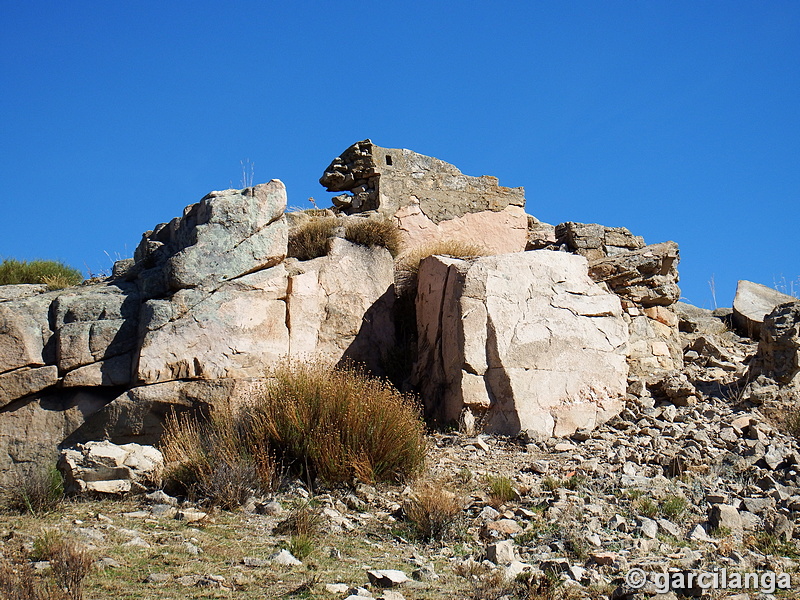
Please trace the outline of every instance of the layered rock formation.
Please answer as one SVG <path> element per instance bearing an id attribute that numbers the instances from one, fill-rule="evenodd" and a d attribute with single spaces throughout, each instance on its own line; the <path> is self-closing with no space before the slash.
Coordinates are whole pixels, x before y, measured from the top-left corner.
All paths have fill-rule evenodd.
<path id="1" fill-rule="evenodd" d="M 394 262 L 384 248 L 365 249 L 340 239 L 331 255 L 303 264 L 287 260 L 286 193 L 282 182 L 275 180 L 252 188 L 214 192 L 184 210 L 184 215 L 145 233 L 132 259 L 115 264 L 115 277 L 107 281 L 48 293 L 40 286 L 6 286 L 0 291 L 0 473 L 54 460 L 58 445 L 93 440 L 157 443 L 165 416 L 173 411 L 214 408 L 246 395 L 272 364 L 286 358 L 303 358 L 336 362 L 346 357 L 378 369 L 382 349 L 393 342 L 384 312 L 373 307 L 377 304 L 389 312 Z"/>
<path id="2" fill-rule="evenodd" d="M 112 278 L 56 292 L 34 285 L 0 287 L 0 474 L 56 460 L 57 447 L 94 440 L 156 444 L 169 412 L 225 410 L 257 392 L 268 367 L 282 359 L 358 362 L 380 375 L 394 359 L 394 379 L 417 385 L 429 414 L 447 423 L 463 419 L 497 432 L 566 435 L 596 426 L 620 411 L 626 390 L 682 390 L 684 382 L 664 377 L 684 364 L 678 326 L 693 316 L 676 317 L 678 248 L 673 242 L 649 245 L 626 229 L 570 222 L 553 227 L 525 214 L 523 189 L 499 187 L 496 177 L 468 177 L 448 163 L 406 150 L 380 148 L 367 140 L 353 145 L 330 165 L 320 181 L 330 190 L 350 192 L 334 198 L 335 209 L 324 214 L 387 219 L 398 227 L 408 250 L 442 239 L 482 245 L 493 256 L 467 261 L 435 256 L 422 262 L 416 306 L 417 332 L 408 296 L 395 296 L 395 263 L 386 248 L 361 246 L 343 239 L 342 227 L 333 229 L 323 245 L 328 254 L 308 260 L 286 259 L 288 228 L 305 220 L 285 217 L 286 192 L 280 180 L 246 189 L 213 192 L 172 220 L 145 233 L 132 258 L 115 264 Z M 729 357 L 714 339 L 695 340 L 693 364 L 712 358 L 724 367 Z M 411 370 L 410 347 L 417 351 L 417 365 Z"/>
<path id="3" fill-rule="evenodd" d="M 464 261 L 442 257 L 430 257 L 421 264 L 417 300 L 419 356 L 415 374 L 429 413 L 444 423 L 458 422 L 466 409 L 490 432 L 513 434 L 522 431 L 546 436 L 571 434 L 580 429 L 591 429 L 621 411 L 627 384 L 627 330 L 618 296 L 605 292 L 588 278 L 585 258 L 562 253 L 539 251 Z"/>
<path id="4" fill-rule="evenodd" d="M 395 219 L 408 247 L 424 245 L 446 239 L 478 244 L 495 254 L 523 251 L 527 243 L 528 218 L 524 211 L 525 201 L 523 188 L 510 188 L 499 186 L 497 178 L 489 176 L 476 177 L 466 176 L 454 166 L 438 159 L 403 149 L 382 148 L 365 139 L 348 148 L 327 167 L 319 182 L 330 192 L 351 192 L 333 198 L 334 205 L 345 214 L 374 211 L 386 217 Z"/>

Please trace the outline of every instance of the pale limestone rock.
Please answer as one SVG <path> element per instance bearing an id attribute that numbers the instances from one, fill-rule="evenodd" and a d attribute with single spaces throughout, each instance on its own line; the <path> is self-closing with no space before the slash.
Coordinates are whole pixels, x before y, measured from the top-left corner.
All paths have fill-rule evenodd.
<path id="1" fill-rule="evenodd" d="M 49 464 L 55 464 L 58 457 L 58 446 L 83 425 L 87 418 L 102 408 L 109 400 L 108 396 L 92 391 L 79 390 L 74 392 L 42 393 L 27 397 L 16 402 L 12 410 L 4 412 L 0 418 L 0 485 L 13 481 L 15 477 L 42 470 Z"/>
<path id="2" fill-rule="evenodd" d="M 575 255 L 546 251 L 534 251 L 464 261 L 442 257 L 429 257 L 421 263 L 417 300 L 419 358 L 414 371 L 428 413 L 444 422 L 458 422 L 464 408 L 480 413 L 487 430 L 511 435 L 523 430 L 548 435 L 568 435 L 579 429 L 591 429 L 620 412 L 626 388 L 627 367 L 626 360 L 628 333 L 618 298 L 593 283 L 586 274 L 586 259 Z"/>
<path id="3" fill-rule="evenodd" d="M 733 322 L 744 334 L 758 341 L 765 317 L 780 305 L 797 301 L 794 297 L 784 294 L 770 287 L 744 280 L 739 280 L 733 304 Z"/>
<path id="4" fill-rule="evenodd" d="M 59 468 L 64 476 L 66 491 L 73 493 L 93 492 L 104 493 L 124 493 L 133 490 L 140 491 L 159 482 L 164 463 L 163 455 L 155 447 L 136 444 L 116 445 L 108 441 L 82 443 L 76 447 L 63 450 L 59 462 Z"/>
<path id="5" fill-rule="evenodd" d="M 301 360 L 320 360 L 333 364 L 345 358 L 364 363 L 375 372 L 381 372 L 381 360 L 394 343 L 394 324 L 392 320 L 394 268 L 392 258 L 388 251 L 381 247 L 366 248 L 338 238 L 333 241 L 329 255 L 308 261 L 291 263 L 287 295 L 289 338 L 289 356 Z"/>
<path id="6" fill-rule="evenodd" d="M 58 369 L 54 366 L 43 366 L 39 367 L 24 367 L 0 374 L 0 408 L 15 400 L 38 392 L 57 383 L 58 379 Z"/>
<path id="7" fill-rule="evenodd" d="M 283 264 L 229 281 L 210 294 L 194 290 L 186 290 L 176 293 L 169 301 L 153 300 L 147 302 L 142 316 L 143 335 L 137 369 L 137 381 L 146 384 L 182 379 L 205 379 L 262 377 L 266 367 L 289 353 L 289 334 L 286 324 L 286 304 L 287 272 Z"/>
<path id="8" fill-rule="evenodd" d="M 398 209 L 394 216 L 401 232 L 405 250 L 445 240 L 477 245 L 485 249 L 487 254 L 500 254 L 524 251 L 528 242 L 528 217 L 521 206 L 508 206 L 500 211 L 485 211 L 470 213 L 452 219 L 441 221 L 437 224 L 425 215 L 418 204 L 411 204 Z"/>
<path id="9" fill-rule="evenodd" d="M 65 374 L 62 381 L 64 387 L 120 386 L 130 383 L 132 359 L 132 355 L 128 353 L 92 363 L 75 369 Z"/>

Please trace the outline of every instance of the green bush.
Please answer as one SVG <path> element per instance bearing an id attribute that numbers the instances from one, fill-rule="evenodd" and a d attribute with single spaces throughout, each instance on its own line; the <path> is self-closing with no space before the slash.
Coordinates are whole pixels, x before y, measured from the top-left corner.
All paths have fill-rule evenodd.
<path id="1" fill-rule="evenodd" d="M 44 260 L 24 261 L 9 258 L 3 260 L 0 264 L 0 285 L 27 284 L 46 284 L 49 289 L 59 289 L 79 284 L 85 279 L 79 271 L 60 262 Z"/>
<path id="2" fill-rule="evenodd" d="M 345 228 L 345 238 L 353 243 L 369 247 L 380 246 L 385 247 L 394 258 L 399 254 L 402 242 L 398 227 L 392 222 L 388 220 L 382 220 L 362 218 L 353 218 L 346 221 Z"/>

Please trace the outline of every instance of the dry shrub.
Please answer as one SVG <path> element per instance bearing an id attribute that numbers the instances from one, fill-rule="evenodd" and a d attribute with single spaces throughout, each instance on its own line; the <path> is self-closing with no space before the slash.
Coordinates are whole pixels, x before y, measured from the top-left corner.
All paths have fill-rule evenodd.
<path id="1" fill-rule="evenodd" d="M 428 481 L 416 485 L 411 496 L 404 506 L 404 515 L 420 538 L 426 540 L 445 540 L 452 536 L 462 514 L 464 503 L 457 495 L 443 488 L 440 483 Z"/>
<path id="2" fill-rule="evenodd" d="M 254 438 L 239 414 L 217 410 L 208 420 L 188 414 L 170 416 L 167 420 L 161 444 L 161 449 L 168 464 L 167 478 L 177 483 L 193 498 L 206 500 L 215 505 L 225 509 L 233 509 L 243 504 L 254 493 L 270 491 L 274 486 L 276 474 L 275 465 L 267 447 Z"/>
<path id="3" fill-rule="evenodd" d="M 0 506 L 7 511 L 37 515 L 55 510 L 64 498 L 64 485 L 62 476 L 55 465 L 45 466 L 24 474 L 20 473 L 13 477 L 11 483 L 0 490 Z"/>
<path id="4" fill-rule="evenodd" d="M 64 594 L 49 582 L 43 580 L 36 576 L 35 572 L 30 562 L 13 563 L 5 557 L 0 556 L 0 598 L 7 600 L 61 600 L 67 598 Z"/>
<path id="5" fill-rule="evenodd" d="M 313 217 L 295 226 L 289 233 L 287 256 L 296 258 L 300 260 L 309 260 L 326 255 L 328 251 L 328 239 L 332 236 L 334 228 L 338 225 L 338 219 L 334 217 Z"/>
<path id="6" fill-rule="evenodd" d="M 350 242 L 368 247 L 381 246 L 386 248 L 394 258 L 399 254 L 402 243 L 401 235 L 399 229 L 392 221 L 385 219 L 352 218 L 347 220 L 345 224 L 345 238 Z"/>
<path id="7" fill-rule="evenodd" d="M 424 461 L 425 450 L 424 427 L 414 398 L 400 393 L 387 382 L 373 378 L 360 369 L 332 369 L 321 365 L 287 364 L 275 369 L 264 393 L 254 399 L 246 411 L 254 435 L 274 449 L 287 465 L 295 467 L 311 480 L 317 477 L 329 484 L 349 482 L 356 478 L 366 482 L 397 481 L 417 471 Z"/>
<path id="8" fill-rule="evenodd" d="M 310 537 L 317 534 L 321 531 L 324 519 L 320 508 L 307 501 L 299 501 L 292 507 L 287 516 L 275 529 L 276 533 L 285 535 Z"/>
<path id="9" fill-rule="evenodd" d="M 480 245 L 454 240 L 441 240 L 413 248 L 401 255 L 397 264 L 397 276 L 398 292 L 402 295 L 415 295 L 416 291 L 420 262 L 428 256 L 441 255 L 464 259 L 474 258 L 487 255 L 489 250 Z"/>
<path id="10" fill-rule="evenodd" d="M 81 600 L 83 596 L 84 580 L 93 567 L 94 559 L 90 552 L 84 547 L 72 541 L 64 541 L 53 550 L 49 558 L 52 570 L 58 584 L 67 591 L 68 597 L 72 600 Z"/>

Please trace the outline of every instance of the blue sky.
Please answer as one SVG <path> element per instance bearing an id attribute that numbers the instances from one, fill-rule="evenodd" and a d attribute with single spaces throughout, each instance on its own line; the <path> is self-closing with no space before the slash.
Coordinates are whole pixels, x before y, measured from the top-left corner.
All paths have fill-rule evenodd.
<path id="1" fill-rule="evenodd" d="M 495 174 L 503 185 L 525 187 L 528 213 L 553 224 L 569 220 L 627 227 L 650 243 L 674 239 L 682 247 L 681 284 L 686 301 L 713 309 L 709 280 L 714 279 L 718 306 L 730 305 L 738 278 L 800 288 L 800 3 L 792 1 L 536 2 L 311 2 L 15 2 L 0 0 L 3 34 L 0 38 L 0 178 L 3 214 L 0 257 L 57 258 L 94 273 L 110 269 L 112 257 L 130 257 L 143 231 L 170 219 L 211 190 L 242 186 L 241 160 L 252 161 L 256 183 L 279 177 L 287 186 L 290 206 L 306 207 L 309 195 L 326 207 L 330 196 L 316 182 L 327 164 L 351 143 L 368 137 L 385 147 L 404 147 L 451 162 L 468 175 Z"/>

